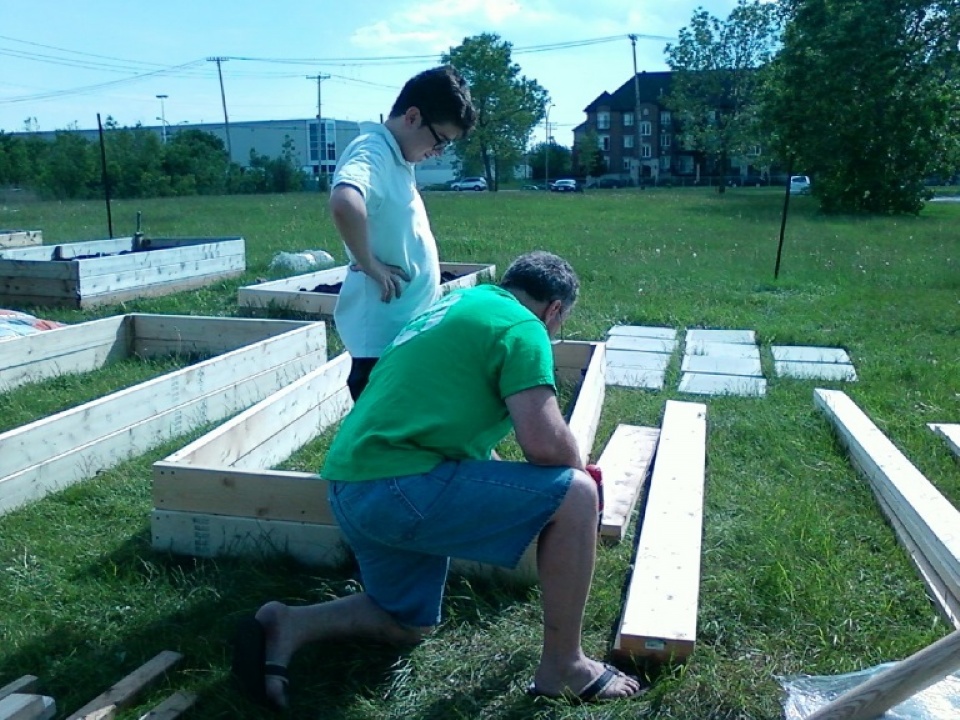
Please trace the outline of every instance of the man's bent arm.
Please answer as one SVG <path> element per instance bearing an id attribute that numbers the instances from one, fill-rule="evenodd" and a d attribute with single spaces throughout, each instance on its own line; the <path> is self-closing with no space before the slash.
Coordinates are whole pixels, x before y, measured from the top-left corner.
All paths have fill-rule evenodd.
<path id="1" fill-rule="evenodd" d="M 512 419 L 517 440 L 528 462 L 538 465 L 571 467 L 584 470 L 576 440 L 562 416 L 554 391 L 550 386 L 543 385 L 528 389 L 509 396 L 505 401 Z"/>
<path id="2" fill-rule="evenodd" d="M 332 191 L 329 204 L 334 223 L 343 241 L 348 247 L 361 269 L 367 271 L 374 266 L 374 257 L 371 251 L 367 231 L 367 214 L 365 201 L 360 191 L 350 185 L 344 184 L 338 184 Z"/>

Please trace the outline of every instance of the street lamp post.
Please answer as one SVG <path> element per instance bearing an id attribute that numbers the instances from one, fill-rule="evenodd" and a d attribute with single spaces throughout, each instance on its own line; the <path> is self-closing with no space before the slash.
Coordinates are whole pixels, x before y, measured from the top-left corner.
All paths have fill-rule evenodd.
<path id="1" fill-rule="evenodd" d="M 545 120 L 546 133 L 545 154 L 545 180 L 546 190 L 550 191 L 549 178 L 549 163 L 550 141 L 550 127 L 549 116 L 550 108 L 555 105 L 551 103 L 546 107 Z"/>
<path id="2" fill-rule="evenodd" d="M 167 124 L 165 118 L 165 111 L 164 100 L 169 96 L 166 94 L 159 94 L 155 96 L 160 100 L 161 108 L 161 132 L 163 145 L 167 143 L 167 133 L 166 128 Z"/>

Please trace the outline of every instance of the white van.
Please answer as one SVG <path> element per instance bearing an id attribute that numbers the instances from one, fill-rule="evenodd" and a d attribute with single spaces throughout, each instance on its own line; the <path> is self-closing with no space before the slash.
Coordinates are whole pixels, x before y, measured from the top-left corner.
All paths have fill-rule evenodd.
<path id="1" fill-rule="evenodd" d="M 809 194 L 811 190 L 811 183 L 809 177 L 804 175 L 795 175 L 790 177 L 789 186 L 789 193 L 792 195 Z"/>

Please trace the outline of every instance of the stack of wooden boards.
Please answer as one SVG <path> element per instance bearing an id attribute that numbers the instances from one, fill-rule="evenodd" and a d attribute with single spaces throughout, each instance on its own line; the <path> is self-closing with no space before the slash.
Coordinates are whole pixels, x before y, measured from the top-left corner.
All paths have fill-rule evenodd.
<path id="1" fill-rule="evenodd" d="M 818 389 L 814 392 L 815 403 L 834 425 L 837 433 L 848 449 L 853 464 L 868 480 L 880 506 L 917 569 L 939 611 L 956 627 L 960 629 L 960 513 L 906 457 L 847 395 L 841 391 Z"/>

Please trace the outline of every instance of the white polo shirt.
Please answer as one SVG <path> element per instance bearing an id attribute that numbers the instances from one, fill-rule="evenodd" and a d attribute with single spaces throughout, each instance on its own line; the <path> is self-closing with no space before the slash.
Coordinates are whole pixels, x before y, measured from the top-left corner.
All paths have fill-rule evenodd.
<path id="1" fill-rule="evenodd" d="M 416 186 L 414 164 L 406 161 L 393 134 L 383 124 L 361 123 L 361 134 L 348 145 L 338 163 L 332 185 L 346 184 L 356 188 L 364 198 L 367 212 L 368 239 L 373 255 L 384 263 L 402 267 L 410 277 L 409 282 L 401 281 L 401 297 L 382 303 L 380 286 L 360 270 L 349 270 L 340 292 L 334 315 L 338 332 L 348 352 L 355 357 L 379 357 L 408 321 L 422 312 L 439 297 L 440 274 L 438 252 L 423 203 Z M 346 248 L 351 265 L 356 261 Z"/>

